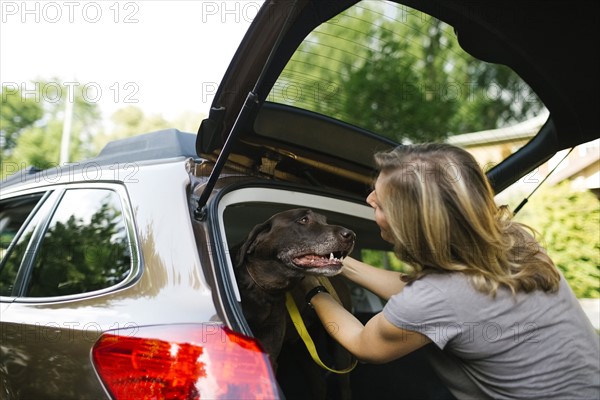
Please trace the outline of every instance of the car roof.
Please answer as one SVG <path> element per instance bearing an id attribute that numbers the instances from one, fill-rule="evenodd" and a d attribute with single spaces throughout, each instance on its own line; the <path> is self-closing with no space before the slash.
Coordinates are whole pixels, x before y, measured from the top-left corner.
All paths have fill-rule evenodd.
<path id="1" fill-rule="evenodd" d="M 167 129 L 113 141 L 108 143 L 92 161 L 101 165 L 110 164 L 165 159 L 179 157 L 189 157 L 196 158 L 195 149 L 196 134 L 182 132 L 176 129 Z"/>
<path id="2" fill-rule="evenodd" d="M 560 150 L 598 138 L 594 112 L 599 108 L 596 93 L 598 86 L 598 48 L 593 41 L 599 29 L 589 3 L 584 1 L 525 1 L 406 0 L 401 3 L 439 19 L 454 27 L 459 42 L 463 49 L 475 57 L 484 61 L 507 65 L 519 75 L 539 97 L 549 111 L 549 118 L 532 141 L 487 173 L 497 193 L 544 162 Z M 205 156 L 219 153 L 236 123 L 241 126 L 240 142 L 253 136 L 256 121 L 260 121 L 262 112 L 274 112 L 265 101 L 274 82 L 301 41 L 311 30 L 356 2 L 345 0 L 334 2 L 301 0 L 288 19 L 288 14 L 292 8 L 288 2 L 265 2 L 249 29 L 232 61 L 214 98 L 209 116 L 200 127 L 196 145 L 197 154 Z M 306 154 L 312 150 L 328 162 L 348 161 L 356 164 L 362 154 L 395 145 L 390 142 L 348 129 L 340 129 L 340 133 L 350 136 L 330 138 L 329 143 L 318 142 L 313 149 L 307 140 L 294 139 L 294 123 L 300 116 L 291 116 L 279 123 L 288 127 L 283 138 L 269 137 L 268 145 L 273 146 L 278 140 L 285 145 L 286 151 L 298 149 Z M 366 137 L 358 150 L 341 152 L 336 144 L 354 141 L 358 136 Z M 352 172 L 372 177 L 373 165 L 361 163 L 362 169 Z M 253 102 L 259 105 L 243 119 L 237 119 L 242 106 L 253 108 Z M 249 99 L 246 93 L 254 93 L 257 97 Z M 237 150 L 241 152 L 249 151 L 241 146 Z M 325 129 L 327 124 L 317 126 Z"/>
<path id="3" fill-rule="evenodd" d="M 76 162 L 66 166 L 59 166 L 45 170 L 32 167 L 27 168 L 11 175 L 1 182 L 2 188 L 38 180 L 46 183 L 47 179 L 40 179 L 40 174 L 49 177 L 71 176 L 78 171 L 93 167 L 107 167 L 114 168 L 131 166 L 132 163 L 158 163 L 166 160 L 192 158 L 197 158 L 195 150 L 196 134 L 182 132 L 176 129 L 166 129 L 109 142 L 96 157 Z"/>

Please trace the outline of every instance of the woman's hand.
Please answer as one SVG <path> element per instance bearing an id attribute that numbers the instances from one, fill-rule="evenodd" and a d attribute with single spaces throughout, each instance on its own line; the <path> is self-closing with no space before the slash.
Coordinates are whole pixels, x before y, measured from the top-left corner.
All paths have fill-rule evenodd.
<path id="1" fill-rule="evenodd" d="M 419 333 L 404 330 L 395 326 L 386 320 L 382 312 L 376 315 L 365 326 L 329 294 L 317 291 L 312 293 L 311 298 L 307 299 L 329 334 L 337 341 L 359 359 L 367 362 L 376 363 L 389 362 L 423 346 L 430 341 L 427 337 Z M 321 284 L 316 276 L 308 275 L 299 283 L 305 294 Z M 398 273 L 393 274 L 389 271 L 379 270 L 388 273 L 381 277 L 398 277 Z"/>

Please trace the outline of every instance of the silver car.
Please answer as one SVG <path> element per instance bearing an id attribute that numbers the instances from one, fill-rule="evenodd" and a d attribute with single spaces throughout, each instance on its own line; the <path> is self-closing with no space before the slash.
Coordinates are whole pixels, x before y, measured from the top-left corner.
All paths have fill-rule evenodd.
<path id="1" fill-rule="evenodd" d="M 352 256 L 380 263 L 383 268 L 397 268 L 387 256 L 391 250 L 381 239 L 370 208 L 364 203 L 375 173 L 372 154 L 404 143 L 433 140 L 431 134 L 408 122 L 420 109 L 402 108 L 409 96 L 420 96 L 423 107 L 440 107 L 436 115 L 451 117 L 459 100 L 468 103 L 473 97 L 459 95 L 459 86 L 431 89 L 428 77 L 408 73 L 420 65 L 403 66 L 402 51 L 415 51 L 431 43 L 449 46 L 454 32 L 456 59 L 422 61 L 446 62 L 444 71 L 460 66 L 469 74 L 478 71 L 483 62 L 506 65 L 528 97 L 503 103 L 506 125 L 538 115 L 548 115 L 532 135 L 499 155 L 489 152 L 494 167 L 487 172 L 498 194 L 559 151 L 597 138 L 598 51 L 591 41 L 595 16 L 583 2 L 413 1 L 388 2 L 303 0 L 292 2 L 264 2 L 224 76 L 209 113 L 195 134 L 168 129 L 110 143 L 96 158 L 47 170 L 25 169 L 3 181 L 0 196 L 0 399 L 194 399 L 419 398 L 452 399 L 451 395 L 432 372 L 419 351 L 396 362 L 383 365 L 359 364 L 351 373 L 307 375 L 303 365 L 311 359 L 300 341 L 285 344 L 275 370 L 243 316 L 230 250 L 244 239 L 252 228 L 276 212 L 296 207 L 309 207 L 325 215 L 328 222 L 350 227 L 358 237 Z M 384 302 L 368 291 L 352 286 L 353 312 L 363 321 L 381 310 Z M 377 62 L 391 56 L 407 75 L 399 81 Z M 334 364 L 326 337 L 319 338 L 319 350 L 326 362 Z M 425 44 L 411 41 L 406 28 L 432 36 Z M 389 130 L 402 130 L 403 136 L 392 137 Z M 516 121 L 515 108 L 526 109 Z"/>

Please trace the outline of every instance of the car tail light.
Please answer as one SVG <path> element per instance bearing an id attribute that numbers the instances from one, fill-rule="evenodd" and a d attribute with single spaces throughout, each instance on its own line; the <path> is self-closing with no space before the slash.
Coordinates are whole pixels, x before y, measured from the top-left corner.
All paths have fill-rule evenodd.
<path id="1" fill-rule="evenodd" d="M 263 399 L 277 399 L 279 395 L 269 359 L 255 339 L 239 334 L 219 324 L 198 324 L 192 325 L 158 326 L 108 332 L 102 335 L 93 347 L 92 358 L 98 374 L 111 396 L 116 400 L 131 399 L 240 399 L 244 398 Z"/>

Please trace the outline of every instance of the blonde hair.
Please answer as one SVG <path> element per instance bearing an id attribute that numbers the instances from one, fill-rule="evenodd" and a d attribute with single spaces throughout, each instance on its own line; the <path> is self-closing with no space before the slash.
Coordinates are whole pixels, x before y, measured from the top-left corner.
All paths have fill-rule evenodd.
<path id="1" fill-rule="evenodd" d="M 560 275 L 552 261 L 535 239 L 533 230 L 512 220 L 512 215 L 506 207 L 499 207 L 495 204 L 493 191 L 486 177 L 474 158 L 466 150 L 447 144 L 420 144 L 399 147 L 388 152 L 377 153 L 374 157 L 380 172 L 378 199 L 394 238 L 396 255 L 415 269 L 403 278 L 410 283 L 430 273 L 456 271 L 468 275 L 477 289 L 494 297 L 499 286 L 507 286 L 514 294 L 518 291 L 530 292 L 538 289 L 551 292 L 558 290 Z"/>

